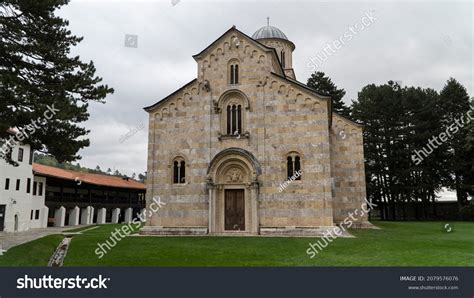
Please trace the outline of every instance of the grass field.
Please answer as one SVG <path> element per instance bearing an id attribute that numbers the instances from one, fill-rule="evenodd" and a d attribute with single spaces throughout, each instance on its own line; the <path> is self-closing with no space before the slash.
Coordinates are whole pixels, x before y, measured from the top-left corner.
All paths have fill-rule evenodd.
<path id="1" fill-rule="evenodd" d="M 444 230 L 444 222 L 375 222 L 381 230 L 352 230 L 351 233 L 357 238 L 341 238 L 334 241 L 312 260 L 306 253 L 310 242 L 316 242 L 318 238 L 249 237 L 125 237 L 100 260 L 94 252 L 98 244 L 108 240 L 112 231 L 121 225 L 104 225 L 80 235 L 74 236 L 64 266 L 474 266 L 474 223 L 460 222 L 450 223 L 454 230 L 449 233 Z M 16 266 L 37 265 L 46 265 L 55 243 L 59 243 L 61 236 L 53 235 L 11 249 L 4 256 L 0 256 L 0 266 L 11 265 Z"/>
<path id="2" fill-rule="evenodd" d="M 60 242 L 64 237 L 60 235 L 49 235 L 42 238 L 17 246 L 9 250 L 0 257 L 0 266 L 46 266 L 51 256 L 57 247 Z"/>

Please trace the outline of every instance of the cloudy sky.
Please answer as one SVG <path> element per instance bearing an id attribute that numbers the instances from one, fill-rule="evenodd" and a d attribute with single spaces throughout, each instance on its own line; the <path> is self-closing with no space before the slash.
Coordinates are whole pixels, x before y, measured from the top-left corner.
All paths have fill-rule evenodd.
<path id="1" fill-rule="evenodd" d="M 73 0 L 57 13 L 70 21 L 70 31 L 85 39 L 71 52 L 85 61 L 93 60 L 99 74 L 106 83 L 115 89 L 115 93 L 107 98 L 107 104 L 90 104 L 91 118 L 84 124 L 90 131 L 91 146 L 81 151 L 83 166 L 117 169 L 125 174 L 140 173 L 146 171 L 147 129 L 147 113 L 141 109 L 163 98 L 194 78 L 197 72 L 196 64 L 191 56 L 202 50 L 233 25 L 250 36 L 266 23 L 266 16 L 270 17 L 270 24 L 281 29 L 296 46 L 293 56 L 293 63 L 298 81 L 306 82 L 312 70 L 308 66 L 309 58 L 321 53 L 326 45 L 338 39 L 356 23 L 361 23 L 365 14 L 370 13 L 375 20 L 317 67 L 330 76 L 337 85 L 347 91 L 344 101 L 350 103 L 365 84 L 382 84 L 390 80 L 401 81 L 403 86 L 431 87 L 439 91 L 449 77 L 457 78 L 473 95 L 473 4 L 469 2 L 384 2 L 380 3 L 360 2 L 333 2 L 287 1 L 271 2 L 233 1 L 217 2 L 184 0 L 136 1 L 95 1 Z M 126 34 L 138 35 L 137 48 L 124 47 Z"/>

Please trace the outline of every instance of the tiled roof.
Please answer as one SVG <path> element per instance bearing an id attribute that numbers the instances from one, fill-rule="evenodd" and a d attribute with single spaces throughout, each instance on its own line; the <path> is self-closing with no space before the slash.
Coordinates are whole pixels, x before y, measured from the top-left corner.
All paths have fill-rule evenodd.
<path id="1" fill-rule="evenodd" d="M 56 178 L 81 182 L 90 184 L 113 187 L 124 188 L 141 189 L 146 190 L 145 184 L 137 181 L 130 178 L 126 180 L 121 177 L 98 174 L 95 174 L 83 172 L 68 170 L 36 163 L 33 163 L 33 172 L 39 176 L 52 177 Z"/>

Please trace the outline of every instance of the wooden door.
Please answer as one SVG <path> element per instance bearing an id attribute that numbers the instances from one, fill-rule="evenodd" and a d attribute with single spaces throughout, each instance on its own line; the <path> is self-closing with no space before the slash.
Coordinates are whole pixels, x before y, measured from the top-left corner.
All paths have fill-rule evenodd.
<path id="1" fill-rule="evenodd" d="M 225 191 L 225 230 L 236 230 L 245 231 L 245 209 L 244 190 L 240 189 L 229 189 Z"/>

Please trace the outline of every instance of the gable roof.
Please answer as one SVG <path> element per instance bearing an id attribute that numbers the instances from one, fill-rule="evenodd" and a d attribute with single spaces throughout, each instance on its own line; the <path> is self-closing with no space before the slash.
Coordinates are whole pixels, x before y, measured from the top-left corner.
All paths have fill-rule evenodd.
<path id="1" fill-rule="evenodd" d="M 145 111 L 150 112 L 158 105 L 163 102 L 170 98 L 176 94 L 180 91 L 184 89 L 190 85 L 197 81 L 197 79 L 196 78 L 179 88 L 175 91 L 164 98 L 153 104 L 149 106 L 143 108 Z"/>
<path id="2" fill-rule="evenodd" d="M 135 180 L 131 179 L 127 180 L 121 177 L 98 174 L 95 174 L 64 169 L 40 164 L 36 163 L 33 163 L 33 171 L 35 175 L 46 177 L 52 177 L 66 180 L 79 181 L 89 184 L 112 187 L 120 188 L 135 189 L 146 190 L 145 184 Z"/>
<path id="3" fill-rule="evenodd" d="M 316 95 L 325 99 L 331 98 L 331 95 L 317 91 L 313 89 L 305 84 L 286 76 L 282 76 L 276 73 L 272 72 L 272 74 L 280 78 L 289 82 L 297 85 Z"/>
<path id="4" fill-rule="evenodd" d="M 355 121 L 348 118 L 342 115 L 337 113 L 338 112 L 333 112 L 333 116 L 339 117 L 340 118 L 346 122 L 348 122 L 348 123 L 358 127 L 362 127 L 361 128 L 365 127 L 364 125 L 356 122 Z"/>
<path id="5" fill-rule="evenodd" d="M 220 39 L 230 32 L 234 31 L 242 35 L 256 45 L 268 51 L 271 51 L 274 55 L 282 73 L 284 76 L 284 69 L 281 63 L 275 48 L 269 47 L 263 44 L 237 29 L 235 25 L 232 26 L 232 27 L 225 32 L 208 46 L 200 52 L 199 53 L 192 56 L 195 60 L 217 43 Z"/>
<path id="6" fill-rule="evenodd" d="M 278 77 L 307 91 L 318 97 L 321 97 L 324 101 L 325 99 L 327 104 L 328 110 L 328 123 L 330 128 L 332 125 L 332 116 L 333 112 L 332 107 L 332 102 L 331 97 L 329 94 L 325 94 L 317 91 L 298 81 L 288 77 L 284 76 L 280 76 L 280 75 L 273 72 L 271 72 L 271 74 Z"/>
<path id="7" fill-rule="evenodd" d="M 284 77 L 286 77 L 283 66 L 278 58 L 278 55 L 275 49 L 267 46 L 255 40 L 249 36 L 237 29 L 234 25 L 229 29 L 225 32 L 213 42 L 199 53 L 192 56 L 195 60 L 204 53 L 208 50 L 214 45 L 223 37 L 231 31 L 235 31 L 242 35 L 255 44 L 260 47 L 268 51 L 271 51 L 275 57 L 278 64 L 280 70 Z M 191 81 L 159 101 L 149 106 L 143 108 L 145 111 L 150 112 L 157 106 L 167 100 L 180 91 L 185 88 L 197 81 L 197 77 Z"/>

